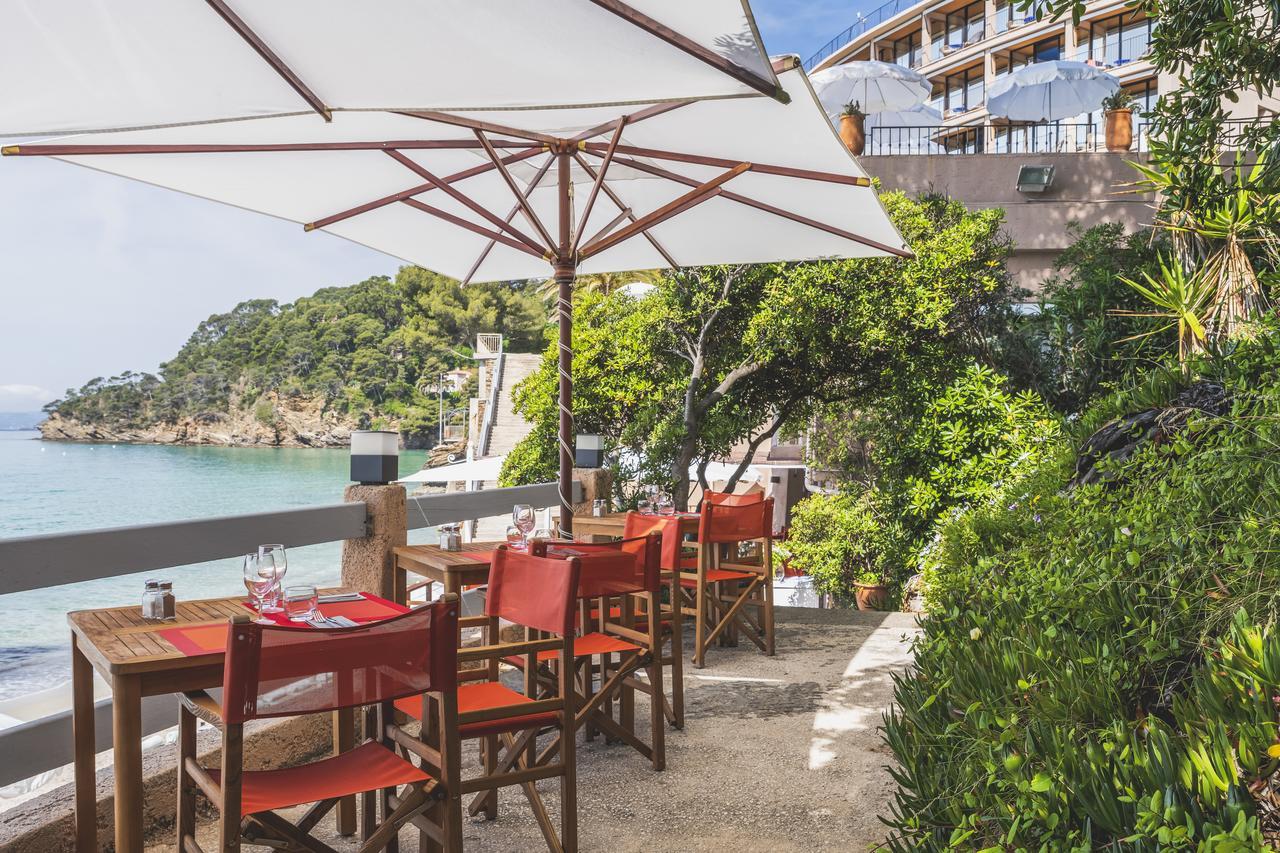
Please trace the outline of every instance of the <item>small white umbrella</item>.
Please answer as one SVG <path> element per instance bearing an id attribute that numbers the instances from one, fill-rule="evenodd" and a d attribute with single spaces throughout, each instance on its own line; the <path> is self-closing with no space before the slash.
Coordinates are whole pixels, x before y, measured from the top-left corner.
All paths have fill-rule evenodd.
<path id="1" fill-rule="evenodd" d="M 868 129 L 878 127 L 909 127 L 913 128 L 924 127 L 940 127 L 943 123 L 943 117 L 939 111 L 925 104 L 921 104 L 911 108 L 902 110 L 883 111 L 867 114 L 864 126 Z"/>
<path id="2" fill-rule="evenodd" d="M 931 96 L 932 84 L 917 71 L 896 64 L 874 61 L 859 61 L 835 66 L 813 74 L 810 79 L 824 109 L 833 118 L 839 116 L 847 104 L 857 103 L 864 113 L 903 110 L 923 104 Z"/>
<path id="3" fill-rule="evenodd" d="M 397 481 L 401 483 L 446 483 L 460 481 L 496 481 L 507 455 L 488 457 L 424 469 Z"/>
<path id="4" fill-rule="evenodd" d="M 867 136 L 867 152 L 879 154 L 912 153 L 935 153 L 941 149 L 934 140 L 935 133 L 925 128 L 941 129 L 943 118 L 939 111 L 925 104 L 905 110 L 876 112 L 866 115 L 865 125 Z"/>
<path id="5" fill-rule="evenodd" d="M 987 105 L 990 114 L 1018 121 L 1054 121 L 1098 110 L 1104 99 L 1117 91 L 1121 84 L 1116 77 L 1086 63 L 1069 61 L 1047 61 L 1024 66 L 994 84 L 988 92 Z"/>

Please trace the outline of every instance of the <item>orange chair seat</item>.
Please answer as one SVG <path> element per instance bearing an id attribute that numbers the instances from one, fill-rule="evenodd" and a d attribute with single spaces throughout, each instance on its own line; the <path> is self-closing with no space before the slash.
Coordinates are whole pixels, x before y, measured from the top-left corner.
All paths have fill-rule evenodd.
<path id="1" fill-rule="evenodd" d="M 245 771 L 242 775 L 241 816 L 290 807 L 373 790 L 429 780 L 430 776 L 378 743 L 368 742 L 354 749 L 329 758 L 295 767 L 265 771 Z M 211 769 L 206 772 L 220 785 L 220 770 Z"/>
<path id="2" fill-rule="evenodd" d="M 709 569 L 706 574 L 706 581 L 710 583 L 737 580 L 746 580 L 755 577 L 754 573 L 717 569 Z M 696 579 L 681 577 L 681 585 L 692 588 L 697 586 Z"/>
<path id="3" fill-rule="evenodd" d="M 458 709 L 460 714 L 480 710 L 486 710 L 529 703 L 533 700 L 497 682 L 478 682 L 458 685 Z M 463 724 L 460 728 L 460 734 L 464 739 L 554 725 L 558 724 L 558 714 L 554 711 L 535 714 L 517 715 L 487 721 Z M 418 695 L 395 701 L 395 707 L 415 719 L 420 719 L 422 702 Z"/>
<path id="4" fill-rule="evenodd" d="M 627 640 L 614 636 L 596 632 L 574 639 L 575 658 L 579 658 L 603 654 L 620 653 L 642 650 L 640 646 Z M 538 653 L 537 658 L 539 662 L 554 660 L 558 658 L 559 652 L 551 650 Z M 526 656 L 508 656 L 503 661 L 522 669 Z"/>

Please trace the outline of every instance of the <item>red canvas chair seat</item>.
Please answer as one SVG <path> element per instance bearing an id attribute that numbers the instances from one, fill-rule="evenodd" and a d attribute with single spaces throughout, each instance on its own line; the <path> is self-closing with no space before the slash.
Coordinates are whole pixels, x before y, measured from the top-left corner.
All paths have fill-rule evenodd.
<path id="1" fill-rule="evenodd" d="M 477 711 L 485 711 L 495 708 L 511 707 L 529 703 L 534 700 L 497 682 L 480 682 L 460 685 L 458 689 L 458 710 L 460 714 Z M 536 714 L 515 715 L 494 720 L 462 724 L 459 729 L 462 739 L 469 739 L 539 727 L 556 725 L 558 718 L 556 711 Z M 419 697 L 408 697 L 395 702 L 395 708 L 413 718 L 420 720 L 422 704 Z M 555 659 L 556 653 L 551 651 L 549 659 Z"/>
<path id="2" fill-rule="evenodd" d="M 245 771 L 242 775 L 241 811 L 242 816 L 362 793 L 366 791 L 428 781 L 431 777 L 377 742 L 367 742 L 357 748 L 326 759 L 299 766 L 267 771 Z M 209 769 L 208 774 L 220 784 L 221 770 Z"/>
<path id="3" fill-rule="evenodd" d="M 705 574 L 706 582 L 713 583 L 726 581 L 743 580 L 749 579 L 754 576 L 749 573 L 729 570 L 717 569 L 709 569 Z M 683 586 L 690 588 L 696 587 L 697 583 L 697 578 L 682 578 L 681 582 Z"/>

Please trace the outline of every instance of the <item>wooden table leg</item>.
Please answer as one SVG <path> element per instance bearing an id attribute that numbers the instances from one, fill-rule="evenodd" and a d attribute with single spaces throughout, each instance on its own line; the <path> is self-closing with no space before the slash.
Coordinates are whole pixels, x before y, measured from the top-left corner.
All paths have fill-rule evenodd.
<path id="1" fill-rule="evenodd" d="M 123 675 L 113 677 L 113 755 L 115 834 L 117 853 L 141 853 L 143 846 L 141 684 L 138 676 Z"/>
<path id="2" fill-rule="evenodd" d="M 97 833 L 96 782 L 95 759 L 96 755 L 93 686 L 93 669 L 88 660 L 79 649 L 76 636 L 72 633 L 72 670 L 75 803 L 76 853 L 93 853 L 98 850 Z"/>
<path id="3" fill-rule="evenodd" d="M 354 749 L 354 708 L 345 708 L 333 712 L 333 742 L 335 755 Z M 351 836 L 357 832 L 356 796 L 349 796 L 339 800 L 335 812 L 336 832 L 342 836 Z"/>

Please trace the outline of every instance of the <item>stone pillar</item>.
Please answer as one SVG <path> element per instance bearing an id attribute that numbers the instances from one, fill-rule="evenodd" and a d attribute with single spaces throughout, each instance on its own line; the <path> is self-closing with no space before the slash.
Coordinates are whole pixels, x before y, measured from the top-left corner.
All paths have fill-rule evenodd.
<path id="1" fill-rule="evenodd" d="M 348 502 L 365 502 L 370 524 L 370 535 L 359 539 L 348 539 L 343 542 L 341 569 L 341 585 L 398 601 L 394 580 L 392 548 L 407 545 L 406 489 L 399 485 L 353 485 L 346 487 L 343 499 Z"/>
<path id="2" fill-rule="evenodd" d="M 592 512 L 592 504 L 595 499 L 605 499 L 608 503 L 609 511 L 612 511 L 612 494 L 613 476 L 610 470 L 602 468 L 573 468 L 573 479 L 582 484 L 582 500 L 574 505 L 574 515 L 579 516 L 590 516 Z"/>

